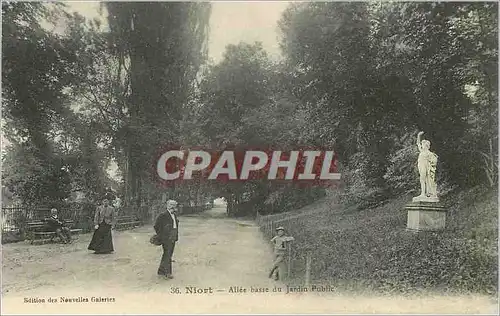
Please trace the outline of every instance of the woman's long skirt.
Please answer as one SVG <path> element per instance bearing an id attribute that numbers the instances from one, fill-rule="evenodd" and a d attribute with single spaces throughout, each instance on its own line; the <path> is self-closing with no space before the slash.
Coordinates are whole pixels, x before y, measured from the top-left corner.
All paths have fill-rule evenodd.
<path id="1" fill-rule="evenodd" d="M 107 224 L 103 222 L 99 225 L 98 229 L 94 233 L 92 239 L 88 247 L 89 250 L 93 250 L 97 253 L 109 253 L 114 251 L 111 230 L 111 225 Z"/>

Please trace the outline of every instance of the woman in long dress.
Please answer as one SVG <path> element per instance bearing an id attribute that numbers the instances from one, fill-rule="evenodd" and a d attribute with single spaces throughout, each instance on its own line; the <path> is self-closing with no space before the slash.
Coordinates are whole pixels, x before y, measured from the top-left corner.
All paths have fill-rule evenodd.
<path id="1" fill-rule="evenodd" d="M 91 241 L 88 247 L 89 250 L 95 251 L 95 254 L 105 254 L 113 252 L 114 250 L 111 231 L 114 227 L 116 223 L 116 218 L 115 209 L 109 205 L 109 201 L 105 199 L 102 206 L 97 207 L 94 219 L 95 230 Z"/>

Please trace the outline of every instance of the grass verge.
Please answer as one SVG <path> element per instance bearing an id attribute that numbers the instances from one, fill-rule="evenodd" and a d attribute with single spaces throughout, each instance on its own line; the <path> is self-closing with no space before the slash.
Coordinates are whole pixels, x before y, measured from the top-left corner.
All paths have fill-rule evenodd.
<path id="1" fill-rule="evenodd" d="M 413 233 L 405 231 L 407 215 L 403 207 L 411 200 L 411 196 L 402 196 L 376 208 L 359 210 L 354 207 L 333 206 L 328 201 L 315 203 L 312 209 L 309 205 L 307 211 L 311 214 L 278 223 L 286 228 L 288 233 L 296 238 L 292 253 L 292 284 L 304 284 L 306 254 L 310 253 L 312 258 L 311 271 L 311 284 L 328 284 L 344 290 L 390 293 L 416 293 L 424 291 L 437 291 L 441 293 L 479 293 L 496 294 L 498 281 L 498 190 L 478 188 L 452 193 L 441 199 L 448 209 L 446 230 L 438 233 L 428 232 Z M 264 222 L 261 227 L 267 238 L 272 236 L 272 232 Z"/>

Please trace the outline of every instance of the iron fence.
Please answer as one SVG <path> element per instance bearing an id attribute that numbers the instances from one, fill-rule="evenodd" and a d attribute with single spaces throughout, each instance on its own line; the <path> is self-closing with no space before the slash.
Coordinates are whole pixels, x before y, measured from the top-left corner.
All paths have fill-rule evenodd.
<path id="1" fill-rule="evenodd" d="M 22 226 L 23 221 L 28 217 L 28 210 L 24 208 L 20 207 L 6 207 L 2 208 L 1 219 L 2 217 L 1 228 L 2 232 L 10 232 L 19 230 L 20 226 Z"/>
<path id="2" fill-rule="evenodd" d="M 21 241 L 25 239 L 25 235 L 27 224 L 30 222 L 41 221 L 50 216 L 50 208 L 11 207 L 2 207 L 1 216 L 1 223 L 2 243 Z M 74 227 L 80 228 L 85 232 L 91 231 L 92 227 L 92 221 L 95 209 L 92 205 L 82 204 L 70 205 L 66 207 L 58 209 L 58 214 L 61 219 L 66 220 L 72 220 L 74 223 Z"/>

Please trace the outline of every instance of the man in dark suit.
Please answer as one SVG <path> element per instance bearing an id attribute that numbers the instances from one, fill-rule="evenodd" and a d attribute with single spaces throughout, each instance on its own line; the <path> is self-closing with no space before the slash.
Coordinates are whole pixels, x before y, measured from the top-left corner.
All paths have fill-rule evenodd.
<path id="1" fill-rule="evenodd" d="M 176 215 L 178 202 L 171 200 L 167 200 L 166 210 L 157 217 L 154 228 L 163 248 L 163 253 L 158 271 L 158 275 L 162 275 L 169 279 L 173 279 L 172 272 L 172 257 L 176 242 L 178 241 L 178 226 L 179 222 Z"/>
<path id="2" fill-rule="evenodd" d="M 50 230 L 55 231 L 58 236 L 63 243 L 69 243 L 72 241 L 71 237 L 71 233 L 70 229 L 65 226 L 63 221 L 58 217 L 58 213 L 57 209 L 53 208 L 52 210 L 51 208 L 51 216 L 45 220 Z"/>

